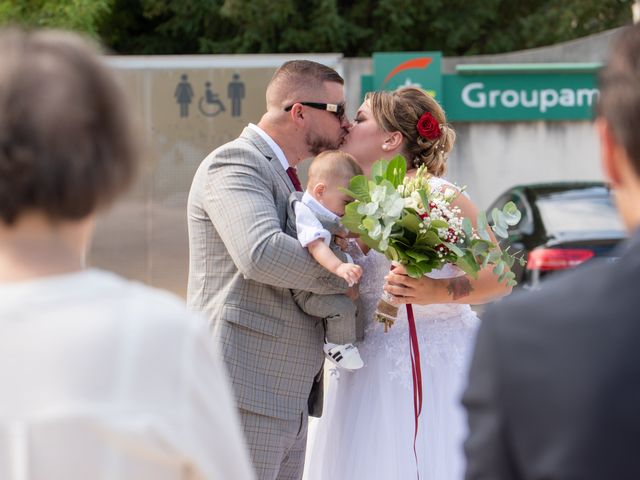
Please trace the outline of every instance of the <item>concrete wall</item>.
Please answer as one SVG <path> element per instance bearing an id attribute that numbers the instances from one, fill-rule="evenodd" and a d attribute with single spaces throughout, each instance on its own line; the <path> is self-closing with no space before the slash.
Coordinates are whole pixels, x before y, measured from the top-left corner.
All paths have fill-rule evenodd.
<path id="1" fill-rule="evenodd" d="M 513 124 L 493 123 L 462 123 L 454 125 L 459 138 L 449 161 L 448 178 L 458 184 L 468 186 L 468 192 L 480 208 L 485 208 L 503 191 L 514 184 L 562 180 L 596 180 L 602 178 L 598 160 L 598 144 L 590 122 L 522 122 Z"/>

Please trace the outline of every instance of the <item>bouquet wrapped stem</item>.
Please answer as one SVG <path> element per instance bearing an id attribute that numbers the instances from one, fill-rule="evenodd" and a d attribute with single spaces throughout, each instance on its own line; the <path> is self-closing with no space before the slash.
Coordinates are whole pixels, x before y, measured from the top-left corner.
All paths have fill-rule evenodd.
<path id="1" fill-rule="evenodd" d="M 489 235 L 487 218 L 484 213 L 479 213 L 475 229 L 469 218 L 462 217 L 460 209 L 451 204 L 460 192 L 452 188 L 439 189 L 430 187 L 429 176 L 422 166 L 413 178 L 406 178 L 406 160 L 400 155 L 389 161 L 381 160 L 373 165 L 371 179 L 361 175 L 353 177 L 346 193 L 355 200 L 346 206 L 342 222 L 345 227 L 358 235 L 366 245 L 384 254 L 391 260 L 403 264 L 409 276 L 418 278 L 449 263 L 455 265 L 475 279 L 480 270 L 491 264 L 496 275 L 510 286 L 515 285 L 515 275 L 509 270 L 516 258 L 507 251 L 502 251 Z M 520 220 L 520 213 L 513 202 L 508 202 L 501 211 L 495 208 L 492 212 L 493 224 L 491 228 L 498 237 L 507 238 L 507 228 Z M 380 299 L 374 318 L 383 323 L 386 331 L 393 325 L 399 308 L 391 303 L 386 293 Z"/>
<path id="2" fill-rule="evenodd" d="M 378 302 L 374 315 L 374 319 L 379 322 L 384 324 L 384 330 L 386 334 L 389 328 L 394 324 L 399 310 L 398 306 L 394 305 L 390 303 L 391 297 L 384 291 Z"/>

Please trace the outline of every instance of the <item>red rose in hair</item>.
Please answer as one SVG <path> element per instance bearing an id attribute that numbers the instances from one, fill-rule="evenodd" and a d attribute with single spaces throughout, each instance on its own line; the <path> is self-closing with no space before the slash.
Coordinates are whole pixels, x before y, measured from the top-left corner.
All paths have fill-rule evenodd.
<path id="1" fill-rule="evenodd" d="M 425 138 L 429 140 L 435 140 L 441 136 L 441 130 L 438 122 L 428 110 L 420 118 L 417 124 L 417 130 L 420 136 Z"/>

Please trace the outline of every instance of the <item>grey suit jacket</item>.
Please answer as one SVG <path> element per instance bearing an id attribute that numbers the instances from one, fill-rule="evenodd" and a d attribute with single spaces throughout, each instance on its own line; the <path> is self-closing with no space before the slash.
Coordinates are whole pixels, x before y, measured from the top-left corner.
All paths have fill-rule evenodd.
<path id="1" fill-rule="evenodd" d="M 188 214 L 190 265 L 187 303 L 190 309 L 204 312 L 210 318 L 213 339 L 218 343 L 232 380 L 239 407 L 258 414 L 285 419 L 295 419 L 308 408 L 313 415 L 321 412 L 322 397 L 317 385 L 312 400 L 308 404 L 314 380 L 322 370 L 324 329 L 320 319 L 306 315 L 295 304 L 290 289 L 295 288 L 326 294 L 347 292 L 346 282 L 324 270 L 295 239 L 284 233 L 288 198 L 294 187 L 275 154 L 255 131 L 246 127 L 239 138 L 215 150 L 202 162 L 195 175 L 189 196 Z"/>
<path id="2" fill-rule="evenodd" d="M 640 230 L 620 249 L 621 259 L 613 264 L 587 264 L 573 272 L 550 279 L 539 292 L 517 295 L 488 309 L 483 318 L 469 375 L 469 384 L 463 398 L 469 417 L 470 433 L 465 445 L 468 461 L 466 479 L 471 480 L 518 480 L 522 479 L 569 480 L 640 479 L 640 456 L 638 450 L 640 433 Z"/>

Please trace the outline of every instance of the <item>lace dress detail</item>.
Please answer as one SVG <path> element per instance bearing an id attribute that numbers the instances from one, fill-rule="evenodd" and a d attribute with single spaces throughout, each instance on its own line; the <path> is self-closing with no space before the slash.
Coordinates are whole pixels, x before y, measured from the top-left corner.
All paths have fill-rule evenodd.
<path id="1" fill-rule="evenodd" d="M 364 340 L 357 344 L 365 364 L 361 370 L 330 377 L 323 417 L 310 425 L 309 441 L 305 479 L 312 480 L 365 478 L 371 480 L 415 478 L 415 461 L 413 455 L 414 420 L 408 326 L 405 306 L 400 308 L 397 320 L 386 334 L 382 323 L 371 321 L 391 262 L 381 254 L 372 250 L 366 255 L 352 248 L 353 261 L 363 267 L 364 273 L 360 283 L 360 298 L 366 322 Z M 468 304 L 438 304 L 425 306 L 413 305 L 421 358 L 424 397 L 417 444 L 420 478 L 430 480 L 449 480 L 463 478 L 464 462 L 462 444 L 466 431 L 466 422 L 459 399 L 463 386 L 469 354 L 478 319 Z M 448 265 L 428 275 L 433 278 L 452 278 L 464 274 L 454 266 Z M 440 179 L 434 179 L 435 187 L 451 185 Z"/>
<path id="2" fill-rule="evenodd" d="M 384 356 L 388 362 L 385 373 L 391 378 L 398 379 L 405 388 L 412 387 L 410 356 L 410 346 L 406 306 L 400 306 L 397 322 L 385 333 L 383 324 L 371 320 L 382 291 L 383 279 L 389 271 L 391 265 L 389 260 L 378 252 L 371 251 L 368 255 L 354 258 L 355 262 L 362 266 L 365 273 L 360 286 L 360 294 L 364 316 L 367 321 L 365 328 L 365 340 L 357 345 L 366 363 L 368 357 L 377 357 Z M 463 367 L 468 347 L 468 334 L 478 325 L 478 318 L 467 304 L 435 304 L 425 306 L 413 305 L 422 364 L 437 365 L 444 362 L 459 368 Z M 444 269 L 432 272 L 428 276 L 435 278 L 452 278 L 464 274 L 454 266 L 446 265 Z"/>

